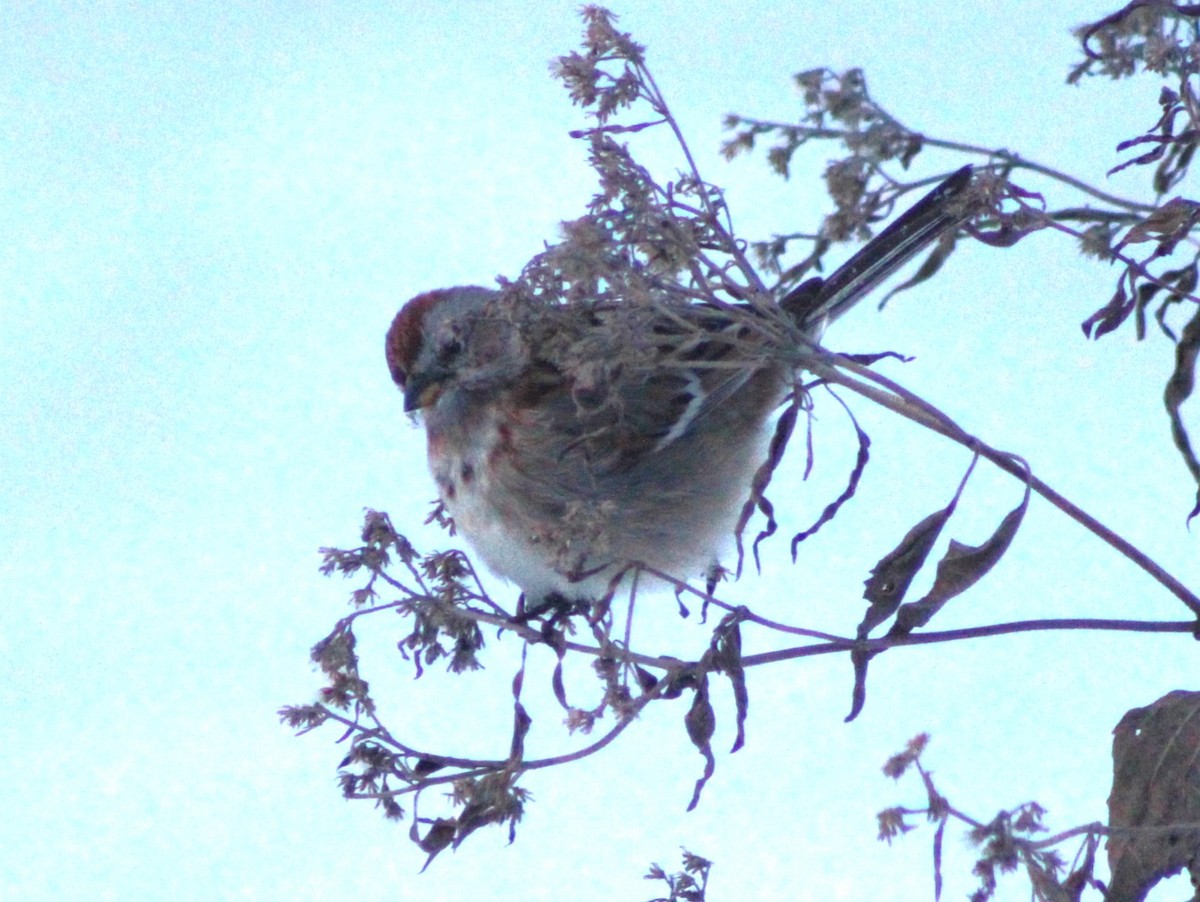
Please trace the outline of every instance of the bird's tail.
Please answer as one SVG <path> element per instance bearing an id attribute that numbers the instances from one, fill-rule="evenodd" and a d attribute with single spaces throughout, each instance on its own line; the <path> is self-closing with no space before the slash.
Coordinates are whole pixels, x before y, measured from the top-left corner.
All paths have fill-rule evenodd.
<path id="1" fill-rule="evenodd" d="M 819 333 L 830 322 L 838 318 L 896 270 L 950 229 L 956 227 L 968 217 L 965 208 L 959 201 L 971 181 L 973 168 L 967 165 L 953 173 L 882 231 L 826 279 L 816 277 L 803 282 L 780 300 L 780 305 L 806 330 Z"/>

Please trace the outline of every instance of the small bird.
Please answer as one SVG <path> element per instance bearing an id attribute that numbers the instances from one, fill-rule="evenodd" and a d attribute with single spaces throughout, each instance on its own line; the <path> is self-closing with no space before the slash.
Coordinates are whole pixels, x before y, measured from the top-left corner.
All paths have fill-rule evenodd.
<path id="1" fill-rule="evenodd" d="M 492 571 L 518 585 L 532 605 L 548 599 L 596 599 L 623 572 L 640 563 L 685 580 L 708 570 L 729 540 L 763 454 L 773 414 L 794 389 L 795 376 L 824 328 L 900 266 L 966 217 L 960 198 L 971 180 L 971 167 L 962 168 L 901 216 L 826 280 L 812 278 L 781 298 L 777 310 L 739 309 L 665 298 L 647 303 L 550 304 L 530 301 L 474 285 L 418 294 L 397 313 L 386 336 L 386 356 L 392 378 L 404 393 L 405 411 L 420 412 L 426 432 L 429 465 L 447 513 Z"/>

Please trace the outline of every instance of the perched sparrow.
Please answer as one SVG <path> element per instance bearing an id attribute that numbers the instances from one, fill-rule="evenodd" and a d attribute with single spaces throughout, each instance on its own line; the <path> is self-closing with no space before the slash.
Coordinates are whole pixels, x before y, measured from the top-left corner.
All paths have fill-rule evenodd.
<path id="1" fill-rule="evenodd" d="M 956 201 L 972 177 L 968 166 L 946 180 L 826 280 L 811 279 L 782 299 L 775 316 L 747 309 L 736 316 L 719 307 L 673 300 L 647 303 L 543 304 L 520 302 L 482 286 L 434 290 L 411 299 L 395 317 L 385 341 L 388 365 L 410 411 L 421 411 L 427 435 L 429 464 L 442 500 L 453 521 L 492 570 L 520 586 L 531 603 L 556 594 L 571 598 L 598 598 L 622 569 L 638 562 L 684 579 L 701 573 L 729 539 L 761 458 L 773 413 L 792 389 L 795 371 L 803 368 L 806 342 L 903 263 L 965 217 Z"/>

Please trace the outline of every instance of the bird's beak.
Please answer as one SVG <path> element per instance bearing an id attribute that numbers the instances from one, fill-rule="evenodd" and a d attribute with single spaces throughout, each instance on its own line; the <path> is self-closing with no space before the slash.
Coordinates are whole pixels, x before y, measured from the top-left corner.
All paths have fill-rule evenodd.
<path id="1" fill-rule="evenodd" d="M 404 410 L 409 413 L 430 406 L 436 402 L 443 389 L 443 379 L 434 374 L 413 374 L 407 379 L 404 391 Z"/>

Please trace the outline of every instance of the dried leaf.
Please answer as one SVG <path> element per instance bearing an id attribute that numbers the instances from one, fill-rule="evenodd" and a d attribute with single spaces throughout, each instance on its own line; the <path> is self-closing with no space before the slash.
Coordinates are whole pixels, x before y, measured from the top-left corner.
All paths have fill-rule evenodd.
<path id="1" fill-rule="evenodd" d="M 1007 550 L 1021 523 L 1030 498 L 1031 488 L 1027 480 L 1024 496 L 1020 504 L 1006 515 L 991 536 L 979 546 L 969 546 L 954 540 L 938 565 L 934 585 L 922 600 L 901 606 L 889 636 L 905 636 L 915 628 L 925 625 L 947 601 L 969 589 L 995 565 Z"/>
<path id="2" fill-rule="evenodd" d="M 878 305 L 878 309 L 882 310 L 893 296 L 910 289 L 933 277 L 941 268 L 956 247 L 955 232 L 947 232 L 933 247 L 930 253 L 913 276 L 898 285 L 887 292 Z"/>
<path id="3" fill-rule="evenodd" d="M 685 724 L 689 737 L 705 759 L 705 770 L 695 785 L 694 794 L 686 810 L 691 811 L 696 807 L 703 789 L 715 770 L 715 760 L 711 750 L 711 739 L 715 731 L 715 715 L 708 697 L 708 683 L 707 674 L 701 674 L 695 693 L 693 704 L 685 718 Z"/>
<path id="4" fill-rule="evenodd" d="M 640 665 L 636 664 L 634 666 L 635 676 L 642 693 L 649 693 L 658 685 L 658 678 Z"/>
<path id="5" fill-rule="evenodd" d="M 1180 413 L 1181 406 L 1194 391 L 1196 362 L 1200 351 L 1200 307 L 1198 307 L 1192 318 L 1185 326 L 1176 346 L 1176 364 L 1164 390 L 1164 402 L 1170 418 L 1173 440 L 1195 481 L 1200 485 L 1200 464 L 1192 448 L 1189 436 Z M 1196 502 L 1188 517 L 1189 523 L 1200 511 L 1200 487 Z"/>
<path id="6" fill-rule="evenodd" d="M 1164 158 L 1156 169 L 1153 180 L 1153 187 L 1156 194 L 1161 195 L 1167 193 L 1184 179 L 1197 147 L 1196 141 L 1197 133 L 1195 129 L 1190 129 L 1178 137 L 1170 146 Z"/>
<path id="7" fill-rule="evenodd" d="M 1177 196 L 1156 209 L 1144 219 L 1130 228 L 1126 235 L 1117 245 L 1113 252 L 1118 252 L 1128 244 L 1152 241 L 1160 241 L 1159 254 L 1169 254 L 1178 242 L 1187 235 L 1200 219 L 1200 203 Z"/>
<path id="8" fill-rule="evenodd" d="M 1112 878 L 1108 898 L 1140 902 L 1158 881 L 1181 871 L 1200 849 L 1200 757 L 1200 693 L 1177 690 L 1167 694 L 1148 707 L 1133 709 L 1126 713 L 1114 730 L 1113 752 L 1114 766 L 1113 786 L 1109 799 L 1109 827 L 1157 828 L 1186 824 L 1178 831 L 1147 832 L 1133 837 L 1110 836 L 1107 847 Z"/>
<path id="9" fill-rule="evenodd" d="M 543 630 L 543 637 L 545 641 L 555 652 L 557 659 L 552 676 L 552 689 L 556 699 L 565 710 L 570 710 L 570 705 L 566 696 L 563 678 L 563 663 L 567 650 L 566 636 L 561 629 L 551 629 L 548 623 Z M 524 655 L 522 661 L 522 671 L 524 667 Z"/>
<path id="10" fill-rule="evenodd" d="M 1000 223 L 996 228 L 988 230 L 981 229 L 969 224 L 964 227 L 969 235 L 984 244 L 992 247 L 1005 248 L 1013 246 L 1029 235 L 1043 227 L 1039 225 L 1025 226 L 1019 226 L 1010 218 L 998 217 Z"/>
<path id="11" fill-rule="evenodd" d="M 1081 323 L 1081 328 L 1087 338 L 1098 338 L 1118 328 L 1134 309 L 1135 301 L 1129 297 L 1125 287 L 1125 280 L 1123 277 L 1118 283 L 1117 289 L 1106 305 L 1097 310 Z"/>
<path id="12" fill-rule="evenodd" d="M 702 751 L 707 748 L 715 731 L 715 715 L 710 701 L 708 697 L 708 685 L 707 676 L 703 676 L 697 688 L 694 697 L 693 704 L 685 717 L 685 724 L 690 740 Z"/>
<path id="13" fill-rule="evenodd" d="M 730 753 L 737 752 L 744 744 L 745 737 L 744 728 L 748 710 L 748 694 L 742 662 L 740 623 L 742 616 L 742 611 L 735 611 L 725 617 L 714 635 L 714 661 L 716 669 L 728 676 L 732 685 L 736 708 L 736 737 Z"/>
<path id="14" fill-rule="evenodd" d="M 497 822 L 498 818 L 494 807 L 487 802 L 477 798 L 468 802 L 464 807 L 458 819 L 458 827 L 453 845 L 456 849 L 464 842 L 467 837 L 480 828 Z"/>
<path id="15" fill-rule="evenodd" d="M 838 355 L 843 358 L 865 366 L 871 366 L 880 361 L 886 359 L 896 360 L 902 363 L 907 363 L 912 362 L 915 358 L 911 356 L 902 354 L 894 351 L 884 351 L 880 352 L 855 354 L 850 353 L 840 354 Z"/>
<path id="16" fill-rule="evenodd" d="M 510 751 L 510 760 L 519 761 L 523 758 L 524 750 L 524 739 L 531 725 L 532 720 L 520 701 L 528 652 L 528 645 L 524 645 L 522 649 L 520 668 L 514 676 L 512 684 L 512 692 L 514 700 L 514 724 L 512 740 Z"/>
<path id="17" fill-rule="evenodd" d="M 569 710 L 570 706 L 567 700 L 563 680 L 563 671 L 562 660 L 557 662 L 552 675 L 552 688 L 556 699 L 564 709 Z"/>
<path id="18" fill-rule="evenodd" d="M 422 873 L 427 869 L 437 855 L 442 851 L 453 841 L 457 827 L 455 819 L 437 819 L 423 838 L 417 839 L 415 822 L 410 835 L 421 850 L 428 853 L 425 863 L 421 869 Z"/>
<path id="19" fill-rule="evenodd" d="M 756 568 L 760 570 L 759 544 L 776 532 L 777 528 L 773 505 L 765 494 L 772 477 L 783 457 L 793 431 L 797 416 L 802 404 L 802 397 L 798 393 L 780 416 L 771 439 L 766 460 L 761 464 L 753 476 L 750 497 L 743 505 L 735 530 L 738 563 L 736 573 L 740 578 L 743 558 L 742 536 L 745 527 L 756 509 L 762 512 L 768 521 L 756 537 L 752 547 Z"/>
<path id="20" fill-rule="evenodd" d="M 514 761 L 522 760 L 524 753 L 524 741 L 533 720 L 528 714 L 521 703 L 517 702 L 514 706 L 514 723 L 513 734 L 510 752 L 510 759 Z"/>
<path id="21" fill-rule="evenodd" d="M 861 647 L 856 647 L 851 650 L 851 659 L 854 672 L 854 683 L 852 691 L 852 701 L 851 710 L 843 721 L 848 723 L 854 720 L 861 712 L 865 704 L 865 685 L 869 661 L 874 657 L 875 653 L 868 651 Z"/>
<path id="22" fill-rule="evenodd" d="M 658 697 L 667 700 L 671 700 L 681 697 L 683 692 L 696 686 L 698 682 L 696 672 L 691 668 L 686 668 L 667 675 L 668 682 Z"/>
<path id="23" fill-rule="evenodd" d="M 427 776 L 445 767 L 445 763 L 427 758 L 420 758 L 413 767 L 412 770 L 415 776 L 420 777 Z"/>
<path id="24" fill-rule="evenodd" d="M 819 530 L 823 525 L 831 520 L 845 503 L 856 494 L 857 487 L 870 456 L 870 438 L 860 426 L 844 403 L 838 398 L 839 402 L 847 412 L 856 431 L 859 444 L 858 454 L 846 487 L 834 501 L 827 505 L 813 525 L 793 536 L 791 543 L 791 553 L 794 562 L 796 560 L 798 545 Z"/>
<path id="25" fill-rule="evenodd" d="M 1196 300 L 1193 296 L 1200 278 L 1200 267 L 1194 258 L 1190 263 L 1181 268 L 1165 271 L 1160 275 L 1159 280 L 1171 288 L 1168 295 L 1156 309 L 1154 315 L 1159 328 L 1174 343 L 1179 339 L 1165 322 L 1166 315 L 1171 307 L 1186 300 Z M 1144 337 L 1144 326 L 1138 332 L 1139 341 Z"/>
<path id="26" fill-rule="evenodd" d="M 910 530 L 896 547 L 886 555 L 871 569 L 869 578 L 865 582 L 864 598 L 871 604 L 857 630 L 859 638 L 865 638 L 873 628 L 891 616 L 903 600 L 913 579 L 923 565 L 955 507 L 955 500 L 950 505 L 927 516 Z"/>
<path id="27" fill-rule="evenodd" d="M 1139 144 L 1149 143 L 1153 145 L 1152 149 L 1138 156 L 1125 161 L 1111 168 L 1106 174 L 1111 176 L 1127 168 L 1137 165 L 1145 165 L 1160 159 L 1172 142 L 1173 138 L 1154 135 L 1144 135 L 1136 138 L 1120 142 L 1117 146 L 1117 151 L 1122 151 Z"/>

